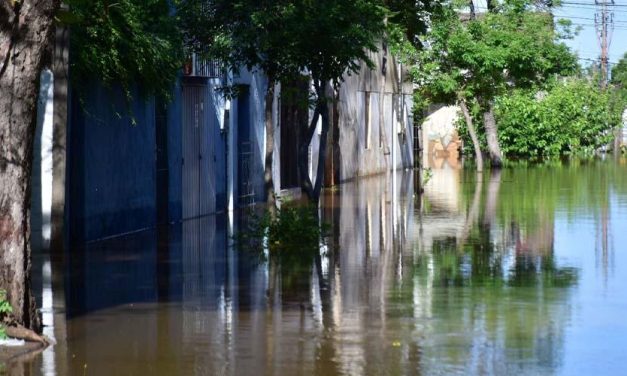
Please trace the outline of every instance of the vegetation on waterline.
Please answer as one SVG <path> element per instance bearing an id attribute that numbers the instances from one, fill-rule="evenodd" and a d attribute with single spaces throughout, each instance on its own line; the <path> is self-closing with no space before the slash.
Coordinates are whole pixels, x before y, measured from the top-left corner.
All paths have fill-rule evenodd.
<path id="1" fill-rule="evenodd" d="M 283 260 L 296 258 L 310 260 L 311 256 L 319 254 L 321 248 L 326 246 L 326 236 L 329 230 L 329 226 L 319 221 L 316 208 L 311 205 L 300 205 L 290 202 L 282 202 L 273 214 L 269 209 L 260 214 L 252 212 L 248 215 L 245 227 L 237 234 L 236 239 L 241 249 L 266 257 Z"/>
<path id="2" fill-rule="evenodd" d="M 6 290 L 0 289 L 0 339 L 6 339 L 7 337 L 6 332 L 6 328 L 3 323 L 6 316 L 11 314 L 13 311 L 11 304 L 7 301 L 7 295 Z"/>
<path id="3" fill-rule="evenodd" d="M 566 155 L 590 156 L 609 143 L 613 137 L 612 130 L 621 124 L 621 111 L 614 105 L 611 91 L 600 91 L 595 83 L 586 79 L 573 78 L 553 83 L 545 91 L 529 90 L 515 90 L 496 98 L 495 105 L 496 119 L 499 125 L 499 141 L 505 157 L 516 159 L 529 159 L 554 158 Z M 465 146 L 465 153 L 472 153 L 470 138 L 465 122 L 460 121 L 457 126 Z M 484 140 L 484 128 L 478 125 L 477 130 L 480 140 Z M 475 111 L 475 117 L 480 115 Z"/>

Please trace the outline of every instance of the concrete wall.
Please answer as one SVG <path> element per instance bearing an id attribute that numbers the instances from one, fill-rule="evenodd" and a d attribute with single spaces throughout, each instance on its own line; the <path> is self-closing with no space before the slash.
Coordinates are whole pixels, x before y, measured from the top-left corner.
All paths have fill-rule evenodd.
<path id="1" fill-rule="evenodd" d="M 390 53 L 381 48 L 378 52 L 369 54 L 375 66 L 371 69 L 363 63 L 359 74 L 347 75 L 340 89 L 338 106 L 339 122 L 340 182 L 357 177 L 381 173 L 392 169 L 409 168 L 413 166 L 413 135 L 412 98 L 413 88 L 411 83 L 407 81 L 407 74 L 404 68 L 398 65 Z M 370 114 L 366 113 L 366 95 L 370 97 Z M 370 124 L 368 135 L 366 131 L 366 123 L 368 116 Z"/>
<path id="2" fill-rule="evenodd" d="M 243 68 L 238 74 L 231 76 L 228 83 L 232 85 L 246 85 L 249 92 L 249 102 L 248 114 L 250 121 L 250 140 L 253 146 L 253 154 L 251 168 L 251 175 L 255 202 L 260 202 L 264 200 L 264 179 L 265 133 L 264 117 L 265 97 L 267 85 L 267 78 L 260 72 L 251 72 Z M 238 115 L 240 104 L 236 98 L 231 103 L 229 133 L 227 179 L 229 179 L 227 196 L 229 210 L 238 207 L 238 179 L 239 175 L 238 166 L 238 126 L 239 122 Z M 276 170 L 277 163 L 273 166 Z"/>
<path id="3" fill-rule="evenodd" d="M 457 106 L 438 106 L 429 110 L 430 114 L 424 121 L 421 128 L 422 132 L 421 139 L 423 147 L 422 150 L 422 166 L 433 168 L 440 168 L 444 162 L 455 169 L 459 164 L 459 151 L 462 145 L 457 130 L 456 124 L 459 119 L 461 109 Z"/>
<path id="4" fill-rule="evenodd" d="M 389 52 L 385 53 L 383 46 L 378 52 L 369 54 L 375 67 L 369 68 L 365 63 L 361 63 L 361 69 L 357 74 L 345 75 L 344 80 L 339 90 L 339 100 L 337 104 L 339 141 L 334 150 L 330 150 L 334 146 L 330 138 L 327 144 L 331 153 L 337 156 L 336 163 L 339 167 L 339 182 L 350 180 L 359 177 L 381 173 L 391 170 L 414 167 L 413 146 L 413 85 L 409 82 L 405 68 L 399 65 Z M 275 127 L 274 180 L 275 187 L 280 187 L 280 149 L 281 145 L 280 134 L 276 120 L 279 116 L 279 106 L 276 102 L 274 107 Z M 321 124 L 320 120 L 311 142 L 309 171 L 312 182 L 316 179 Z M 369 115 L 366 110 L 366 94 L 370 96 Z M 368 135 L 366 133 L 366 120 L 370 123 Z M 276 91 L 280 97 L 280 86 Z M 327 96 L 332 97 L 332 91 Z M 334 115 L 331 110 L 331 120 Z M 279 102 L 278 96 L 274 101 Z"/>

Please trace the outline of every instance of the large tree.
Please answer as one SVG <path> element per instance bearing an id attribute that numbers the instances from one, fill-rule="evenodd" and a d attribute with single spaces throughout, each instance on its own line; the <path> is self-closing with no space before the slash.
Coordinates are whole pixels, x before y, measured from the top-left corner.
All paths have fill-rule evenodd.
<path id="1" fill-rule="evenodd" d="M 53 20 L 59 5 L 59 0 L 0 0 L 0 94 L 0 168 L 0 289 L 7 290 L 7 298 L 13 308 L 13 315 L 18 323 L 30 328 L 39 329 L 39 322 L 31 289 L 30 211 L 31 176 L 36 116 L 36 102 L 38 94 L 40 72 L 47 59 L 48 49 L 54 29 Z"/>
<path id="2" fill-rule="evenodd" d="M 538 87 L 557 75 L 570 73 L 576 69 L 576 58 L 560 40 L 571 34 L 559 32 L 550 13 L 538 11 L 534 3 L 523 0 L 504 1 L 491 12 L 474 18 L 464 16 L 455 5 L 444 7 L 433 19 L 433 27 L 428 39 L 430 47 L 422 56 L 421 65 L 414 70 L 416 80 L 421 86 L 423 94 L 436 102 L 458 103 L 461 107 L 472 135 L 472 108 L 482 117 L 486 135 L 489 155 L 493 166 L 500 166 L 502 157 L 498 140 L 498 129 L 494 117 L 493 104 L 496 97 L 514 88 Z M 482 157 L 476 134 L 473 139 L 478 160 Z"/>
<path id="3" fill-rule="evenodd" d="M 107 86 L 122 88 L 128 100 L 132 100 L 132 86 L 139 84 L 146 95 L 159 94 L 166 96 L 180 66 L 180 45 L 177 28 L 167 0 L 122 1 L 113 2 L 102 0 L 68 0 L 71 12 L 58 13 L 60 0 L 0 0 L 0 117 L 0 289 L 7 290 L 7 297 L 13 308 L 13 318 L 17 323 L 36 330 L 40 327 L 31 290 L 30 206 L 32 161 L 36 114 L 36 100 L 39 88 L 40 72 L 49 59 L 49 47 L 53 33 L 55 19 L 69 23 L 73 29 L 72 44 L 77 53 L 73 56 L 72 72 L 76 86 L 99 81 Z"/>

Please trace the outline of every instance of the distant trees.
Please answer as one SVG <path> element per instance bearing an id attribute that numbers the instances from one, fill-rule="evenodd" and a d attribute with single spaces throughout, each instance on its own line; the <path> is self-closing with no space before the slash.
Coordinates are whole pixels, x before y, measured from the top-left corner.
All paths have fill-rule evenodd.
<path id="1" fill-rule="evenodd" d="M 621 145 L 623 141 L 623 128 L 625 119 L 622 116 L 627 110 L 627 54 L 626 52 L 616 65 L 611 69 L 611 78 L 610 82 L 612 91 L 612 104 L 613 110 L 621 115 L 621 117 L 621 121 L 616 126 L 614 134 L 615 135 L 613 148 L 616 155 L 621 151 L 625 152 L 624 145 L 621 149 Z"/>
<path id="2" fill-rule="evenodd" d="M 492 166 L 497 167 L 502 164 L 502 154 L 498 138 L 498 128 L 494 115 L 494 102 L 497 97 L 515 88 L 526 88 L 539 87 L 555 76 L 569 74 L 576 69 L 576 58 L 560 40 L 566 35 L 557 32 L 550 14 L 537 11 L 531 1 L 505 1 L 488 13 L 476 18 L 467 17 L 460 13 L 460 8 L 453 5 L 443 6 L 440 11 L 432 16 L 433 24 L 427 40 L 429 47 L 420 55 L 419 63 L 413 71 L 414 80 L 420 87 L 420 94 L 436 103 L 456 103 L 460 105 L 473 142 L 479 170 L 482 166 L 481 147 L 473 121 L 475 116 L 482 119 Z"/>
<path id="3" fill-rule="evenodd" d="M 615 66 L 612 67 L 611 74 L 611 79 L 610 83 L 615 87 L 624 103 L 627 103 L 627 53 L 625 53 Z"/>

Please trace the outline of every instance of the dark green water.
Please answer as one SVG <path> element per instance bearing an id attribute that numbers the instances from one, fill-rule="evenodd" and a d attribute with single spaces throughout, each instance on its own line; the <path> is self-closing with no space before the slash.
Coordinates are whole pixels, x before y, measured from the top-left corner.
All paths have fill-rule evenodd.
<path id="1" fill-rule="evenodd" d="M 346 184 L 324 198 L 323 218 L 333 226 L 328 249 L 321 250 L 322 256 L 298 265 L 263 264 L 229 246 L 229 234 L 236 230 L 238 220 L 222 216 L 203 218 L 170 228 L 97 243 L 72 250 L 67 265 L 52 267 L 53 281 L 43 290 L 44 302 L 53 303 L 44 313 L 59 344 L 24 364 L 9 366 L 16 373 L 54 375 L 482 375 L 624 375 L 627 344 L 627 160 L 534 167 L 518 167 L 480 176 L 470 170 L 436 169 L 423 197 L 415 197 L 411 174 L 399 174 L 394 178 L 377 177 Z"/>

